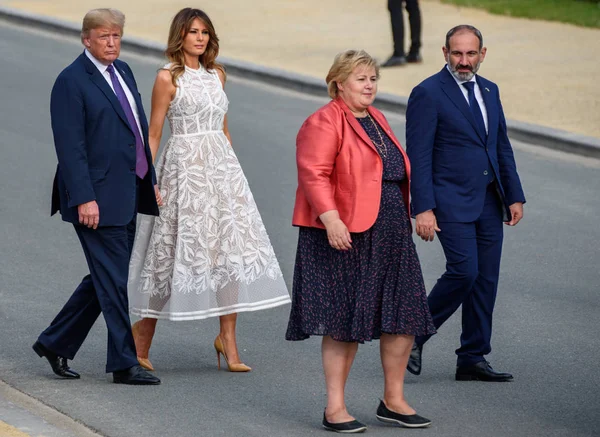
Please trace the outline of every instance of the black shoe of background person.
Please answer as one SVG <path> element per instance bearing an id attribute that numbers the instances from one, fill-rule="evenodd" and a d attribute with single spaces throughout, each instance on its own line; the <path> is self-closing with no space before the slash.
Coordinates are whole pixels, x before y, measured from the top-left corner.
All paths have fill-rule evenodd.
<path id="1" fill-rule="evenodd" d="M 407 64 L 408 63 L 419 63 L 423 62 L 423 60 L 420 54 L 418 53 L 409 53 L 406 57 Z"/>
<path id="2" fill-rule="evenodd" d="M 376 415 L 377 419 L 383 422 L 397 424 L 409 428 L 423 428 L 431 425 L 432 421 L 417 414 L 409 415 L 405 415 L 389 410 L 383 401 L 381 399 Z"/>
<path id="3" fill-rule="evenodd" d="M 475 381 L 498 382 L 505 382 L 514 380 L 512 374 L 508 373 L 495 372 L 487 361 L 481 361 L 473 365 L 467 366 L 457 367 L 456 373 L 455 377 L 457 381 Z"/>
<path id="4" fill-rule="evenodd" d="M 125 370 L 113 372 L 113 382 L 116 383 L 132 385 L 157 385 L 161 383 L 159 378 L 151 374 L 145 370 L 139 365 L 134 366 Z"/>
<path id="5" fill-rule="evenodd" d="M 343 433 L 360 433 L 364 432 L 367 428 L 367 426 L 357 420 L 347 422 L 337 423 L 332 423 L 328 422 L 324 412 L 322 424 L 325 429 L 336 432 Z"/>
<path id="6" fill-rule="evenodd" d="M 397 56 L 393 55 L 380 66 L 382 67 L 389 67 L 405 65 L 407 62 L 407 58 L 404 56 Z"/>
<path id="7" fill-rule="evenodd" d="M 59 376 L 66 379 L 79 379 L 80 375 L 76 372 L 69 368 L 67 362 L 67 358 L 60 356 L 49 350 L 42 344 L 37 340 L 32 347 L 32 348 L 36 353 L 39 357 L 45 357 L 51 366 L 54 373 Z"/>
<path id="8" fill-rule="evenodd" d="M 422 353 L 423 345 L 417 345 L 416 342 L 413 345 L 409 358 L 407 365 L 407 370 L 411 373 L 417 376 L 421 374 L 422 362 Z"/>

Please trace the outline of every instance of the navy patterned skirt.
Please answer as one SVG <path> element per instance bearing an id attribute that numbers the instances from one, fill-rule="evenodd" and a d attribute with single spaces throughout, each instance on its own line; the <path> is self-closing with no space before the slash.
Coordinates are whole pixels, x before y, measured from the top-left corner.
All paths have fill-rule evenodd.
<path id="1" fill-rule="evenodd" d="M 435 330 L 429 309 L 420 264 L 412 237 L 410 222 L 404 203 L 399 180 L 383 180 L 380 208 L 375 224 L 368 230 L 361 233 L 352 233 L 352 250 L 338 251 L 329 245 L 326 230 L 307 227 L 300 227 L 293 282 L 292 304 L 286 339 L 292 341 L 305 339 L 312 335 L 330 335 L 335 341 L 362 342 L 380 338 L 382 333 L 392 334 L 423 335 L 434 334 Z M 384 159 L 384 179 L 405 178 L 403 157 L 391 141 Z"/>

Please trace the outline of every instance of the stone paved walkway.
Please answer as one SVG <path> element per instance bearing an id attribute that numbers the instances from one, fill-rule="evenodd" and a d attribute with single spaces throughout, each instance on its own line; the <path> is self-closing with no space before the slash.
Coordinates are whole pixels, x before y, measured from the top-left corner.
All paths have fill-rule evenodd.
<path id="1" fill-rule="evenodd" d="M 444 62 L 441 50 L 447 30 L 460 23 L 473 24 L 482 31 L 488 55 L 479 73 L 499 84 L 507 118 L 546 126 L 600 138 L 600 30 L 577 27 L 572 25 L 491 15 L 483 11 L 441 4 L 438 0 L 421 1 L 423 21 L 423 64 L 382 70 L 381 91 L 407 96 L 415 85 L 441 68 Z M 336 53 L 349 48 L 363 48 L 382 61 L 392 52 L 391 32 L 386 0 L 219 0 L 207 2 L 196 2 L 192 6 L 203 8 L 211 17 L 221 40 L 221 55 L 305 74 L 324 79 Z M 128 0 L 119 4 L 108 1 L 103 6 L 120 8 L 127 15 L 126 34 L 165 43 L 171 18 L 182 7 L 190 6 L 190 1 L 174 0 Z M 102 4 L 95 0 L 0 0 L 0 4 L 79 23 L 86 11 Z"/>

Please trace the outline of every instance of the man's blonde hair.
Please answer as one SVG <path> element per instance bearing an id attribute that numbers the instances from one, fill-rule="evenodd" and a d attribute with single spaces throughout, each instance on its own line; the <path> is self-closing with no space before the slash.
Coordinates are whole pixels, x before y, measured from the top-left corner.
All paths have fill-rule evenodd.
<path id="1" fill-rule="evenodd" d="M 93 9 L 87 12 L 83 19 L 81 35 L 82 43 L 84 38 L 89 37 L 90 30 L 99 28 L 100 27 L 118 27 L 121 31 L 121 36 L 123 33 L 125 22 L 125 16 L 120 10 L 109 8 L 99 8 L 97 9 Z"/>
<path id="2" fill-rule="evenodd" d="M 337 54 L 326 78 L 329 96 L 333 99 L 337 98 L 338 92 L 337 82 L 345 82 L 352 73 L 359 66 L 371 67 L 375 69 L 377 80 L 380 76 L 378 62 L 364 50 L 349 50 Z"/>

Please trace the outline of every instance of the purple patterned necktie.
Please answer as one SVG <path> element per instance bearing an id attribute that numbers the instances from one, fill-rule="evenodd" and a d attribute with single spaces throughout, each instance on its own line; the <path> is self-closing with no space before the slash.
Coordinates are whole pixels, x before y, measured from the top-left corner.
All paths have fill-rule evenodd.
<path id="1" fill-rule="evenodd" d="M 137 125 L 133 112 L 125 93 L 117 77 L 112 64 L 107 67 L 115 93 L 124 111 L 130 126 L 135 136 L 136 144 L 136 175 L 142 180 L 148 171 L 148 165 L 144 147 L 140 132 Z"/>

